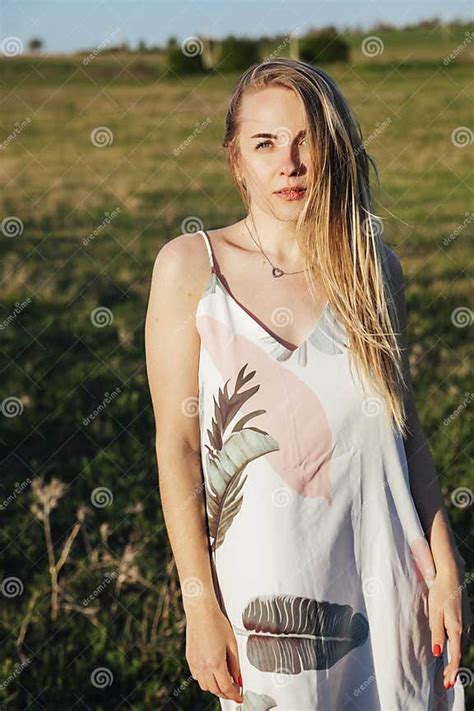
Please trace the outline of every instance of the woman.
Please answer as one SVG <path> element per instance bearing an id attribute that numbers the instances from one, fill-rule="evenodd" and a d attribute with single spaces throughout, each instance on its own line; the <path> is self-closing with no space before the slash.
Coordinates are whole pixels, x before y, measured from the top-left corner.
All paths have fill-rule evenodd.
<path id="1" fill-rule="evenodd" d="M 179 235 L 164 246 L 155 260 L 146 323 L 147 368 L 156 422 L 156 447 L 163 512 L 179 575 L 187 624 L 186 659 L 200 687 L 219 696 L 222 709 L 366 709 L 462 709 L 464 696 L 460 681 L 453 687 L 461 663 L 461 629 L 469 624 L 463 581 L 463 561 L 456 549 L 429 449 L 418 420 L 408 365 L 403 277 L 399 259 L 383 242 L 369 187 L 369 161 L 357 121 L 333 80 L 323 71 L 300 61 L 279 59 L 255 65 L 242 74 L 229 104 L 224 142 L 230 171 L 247 208 L 246 218 L 224 228 Z"/>

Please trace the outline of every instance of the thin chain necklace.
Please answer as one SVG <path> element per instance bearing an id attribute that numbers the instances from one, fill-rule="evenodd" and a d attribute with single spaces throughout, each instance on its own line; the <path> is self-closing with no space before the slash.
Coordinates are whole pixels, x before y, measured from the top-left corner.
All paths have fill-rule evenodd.
<path id="1" fill-rule="evenodd" d="M 293 275 L 302 273 L 308 269 L 306 268 L 300 271 L 290 272 L 286 272 L 279 267 L 273 264 L 263 249 L 263 247 L 256 241 L 251 232 L 247 224 L 246 220 L 244 220 L 247 229 L 252 239 L 272 267 L 272 273 L 273 277 L 277 278 L 283 275 Z M 260 243 L 260 241 L 254 222 L 254 228 L 258 238 Z"/>

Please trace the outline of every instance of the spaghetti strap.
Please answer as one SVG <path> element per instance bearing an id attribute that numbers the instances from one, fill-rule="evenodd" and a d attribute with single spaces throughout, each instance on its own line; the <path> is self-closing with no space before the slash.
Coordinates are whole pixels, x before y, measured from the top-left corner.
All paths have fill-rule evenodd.
<path id="1" fill-rule="evenodd" d="M 211 270 L 212 273 L 218 271 L 218 266 L 216 261 L 211 243 L 210 238 L 205 230 L 199 230 L 198 233 L 201 233 L 204 239 L 208 253 Z"/>

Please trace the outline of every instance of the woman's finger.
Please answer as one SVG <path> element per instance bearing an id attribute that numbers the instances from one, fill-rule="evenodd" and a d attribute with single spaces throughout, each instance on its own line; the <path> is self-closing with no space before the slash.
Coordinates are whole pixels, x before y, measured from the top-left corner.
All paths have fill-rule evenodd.
<path id="1" fill-rule="evenodd" d="M 461 642 L 462 626 L 460 622 L 456 620 L 447 620 L 446 623 L 447 636 L 449 641 L 450 661 L 444 670 L 444 683 L 446 689 L 454 686 L 459 668 L 461 657 Z"/>
<path id="2" fill-rule="evenodd" d="M 242 680 L 238 652 L 237 642 L 229 643 L 227 651 L 227 661 L 229 670 L 231 675 L 238 686 L 242 688 Z"/>
<path id="3" fill-rule="evenodd" d="M 446 638 L 444 624 L 442 614 L 438 613 L 430 616 L 431 641 L 432 647 L 433 656 L 439 656 L 442 654 Z"/>
<path id="4" fill-rule="evenodd" d="M 223 698 L 233 700 L 242 704 L 243 701 L 238 684 L 235 683 L 230 674 L 227 663 L 223 663 L 219 668 L 214 671 L 214 677 L 217 684 L 223 697 Z"/>
<path id="5" fill-rule="evenodd" d="M 214 677 L 214 674 L 208 669 L 202 672 L 198 677 L 198 682 L 202 690 L 210 692 L 217 696 L 221 696 L 221 691 L 218 686 Z"/>

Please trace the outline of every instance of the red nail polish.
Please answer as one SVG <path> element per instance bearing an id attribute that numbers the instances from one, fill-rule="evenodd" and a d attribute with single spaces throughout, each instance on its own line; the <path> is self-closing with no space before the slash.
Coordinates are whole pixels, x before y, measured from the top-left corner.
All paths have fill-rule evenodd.
<path id="1" fill-rule="evenodd" d="M 434 656 L 440 656 L 441 652 L 441 648 L 439 644 L 435 644 L 433 648 L 433 652 Z"/>
<path id="2" fill-rule="evenodd" d="M 444 686 L 446 690 L 452 687 L 454 685 L 450 682 L 447 682 Z"/>
<path id="3" fill-rule="evenodd" d="M 243 683 L 242 679 L 241 674 L 239 674 L 238 679 L 238 683 L 240 687 L 243 687 Z"/>

